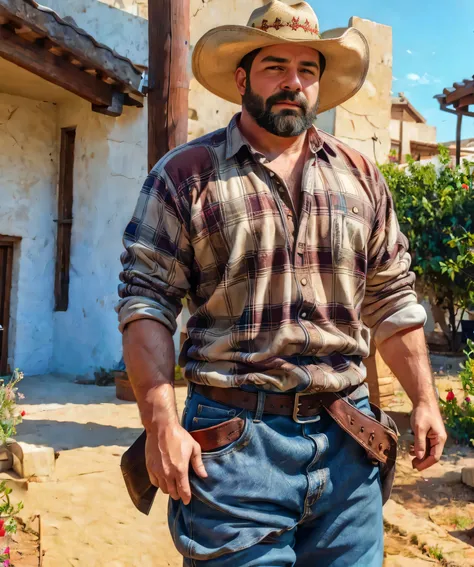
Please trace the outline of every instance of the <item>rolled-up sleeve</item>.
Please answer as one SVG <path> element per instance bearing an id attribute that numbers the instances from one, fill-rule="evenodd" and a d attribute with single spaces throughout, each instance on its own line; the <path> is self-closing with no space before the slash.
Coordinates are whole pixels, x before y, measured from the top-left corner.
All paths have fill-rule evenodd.
<path id="1" fill-rule="evenodd" d="M 414 289 L 415 281 L 415 274 L 410 271 L 411 259 L 408 249 L 408 239 L 401 233 L 395 210 L 392 196 L 381 173 L 377 171 L 379 196 L 375 219 L 368 247 L 368 266 L 365 296 L 362 306 L 362 320 L 372 331 L 372 335 L 376 345 L 403 330 L 423 326 L 426 321 L 426 313 L 423 307 L 418 303 L 416 293 Z"/>
<path id="2" fill-rule="evenodd" d="M 153 319 L 165 325 L 173 335 L 176 330 L 176 320 L 182 308 L 182 299 L 190 288 L 190 274 L 193 258 L 193 252 L 188 233 L 188 213 L 186 205 L 178 195 L 175 187 L 164 170 L 157 167 L 147 178 L 140 193 L 134 214 L 125 231 L 123 239 L 125 250 L 120 257 L 124 269 L 120 274 L 121 283 L 118 291 L 120 300 L 116 308 L 119 319 L 119 328 L 122 333 L 127 324 L 138 319 Z"/>

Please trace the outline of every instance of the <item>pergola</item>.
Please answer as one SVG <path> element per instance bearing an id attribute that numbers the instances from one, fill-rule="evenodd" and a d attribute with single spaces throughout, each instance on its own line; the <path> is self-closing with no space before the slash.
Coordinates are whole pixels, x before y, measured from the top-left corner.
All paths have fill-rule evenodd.
<path id="1" fill-rule="evenodd" d="M 474 74 L 472 79 L 465 79 L 464 81 L 454 83 L 452 87 L 444 89 L 443 93 L 435 96 L 439 103 L 442 111 L 457 115 L 456 142 L 456 164 L 460 165 L 461 143 L 461 132 L 463 116 L 467 116 L 474 117 L 474 111 L 470 111 L 470 105 L 474 105 Z"/>

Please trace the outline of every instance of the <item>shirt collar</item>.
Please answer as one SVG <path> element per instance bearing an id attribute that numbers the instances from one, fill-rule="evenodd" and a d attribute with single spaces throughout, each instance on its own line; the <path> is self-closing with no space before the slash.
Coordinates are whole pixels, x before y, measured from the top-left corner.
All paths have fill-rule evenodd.
<path id="1" fill-rule="evenodd" d="M 251 154 L 252 153 L 259 161 L 266 158 L 262 154 L 255 150 L 244 136 L 241 131 L 238 124 L 241 114 L 241 112 L 233 116 L 226 129 L 226 151 L 225 158 L 229 159 L 235 156 L 242 147 L 242 146 L 246 146 Z M 309 147 L 312 154 L 314 154 L 322 148 L 323 144 L 323 140 L 319 133 L 317 128 L 313 125 L 308 131 L 309 141 Z"/>

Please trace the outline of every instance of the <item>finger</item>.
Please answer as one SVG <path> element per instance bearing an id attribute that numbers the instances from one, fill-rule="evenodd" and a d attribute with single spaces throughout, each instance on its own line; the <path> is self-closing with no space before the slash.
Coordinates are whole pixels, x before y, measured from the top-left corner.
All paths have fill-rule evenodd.
<path id="1" fill-rule="evenodd" d="M 169 478 L 166 480 L 168 491 L 168 493 L 173 500 L 179 500 L 180 498 L 180 494 L 179 494 L 176 482 L 173 478 Z"/>
<path id="2" fill-rule="evenodd" d="M 197 442 L 193 446 L 193 452 L 191 458 L 191 463 L 194 470 L 197 475 L 202 478 L 207 478 L 208 476 L 202 460 L 202 455 L 201 448 Z"/>
<path id="3" fill-rule="evenodd" d="M 161 491 L 165 494 L 169 494 L 168 487 L 166 482 L 164 478 L 159 478 L 158 481 L 158 485 Z"/>
<path id="4" fill-rule="evenodd" d="M 160 478 L 152 469 L 147 467 L 147 469 L 151 484 L 161 489 L 160 482 Z"/>
<path id="5" fill-rule="evenodd" d="M 192 495 L 189 480 L 189 463 L 186 463 L 186 465 L 179 473 L 177 479 L 177 488 L 180 496 L 184 504 L 187 505 L 189 504 Z"/>
<path id="6" fill-rule="evenodd" d="M 417 458 L 421 460 L 425 456 L 426 448 L 426 437 L 427 431 L 423 428 L 420 427 L 415 430 L 415 454 Z"/>
<path id="7" fill-rule="evenodd" d="M 437 435 L 433 438 L 430 438 L 431 448 L 430 452 L 430 456 L 432 456 L 437 460 L 435 461 L 439 461 L 441 458 L 445 443 L 445 441 L 444 437 L 441 437 Z"/>

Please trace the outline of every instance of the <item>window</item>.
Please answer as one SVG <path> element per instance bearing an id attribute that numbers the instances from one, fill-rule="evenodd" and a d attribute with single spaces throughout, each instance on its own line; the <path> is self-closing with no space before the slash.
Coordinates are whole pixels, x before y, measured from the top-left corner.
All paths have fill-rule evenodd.
<path id="1" fill-rule="evenodd" d="M 70 257 L 72 222 L 73 200 L 73 180 L 74 152 L 76 128 L 63 128 L 61 132 L 61 142 L 60 165 L 58 192 L 57 246 L 55 278 L 55 311 L 67 311 L 69 300 L 69 285 Z"/>

